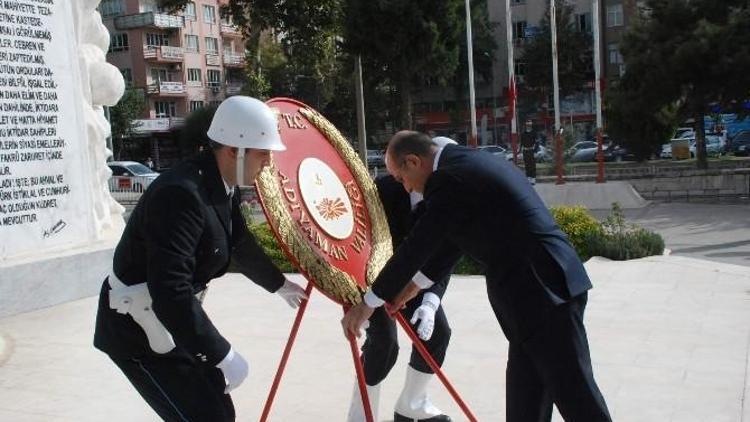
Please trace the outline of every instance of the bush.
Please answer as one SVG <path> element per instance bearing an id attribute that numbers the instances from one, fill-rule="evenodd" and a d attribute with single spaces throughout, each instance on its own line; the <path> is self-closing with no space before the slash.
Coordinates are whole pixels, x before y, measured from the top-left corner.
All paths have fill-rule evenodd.
<path id="1" fill-rule="evenodd" d="M 552 207 L 550 211 L 556 222 L 567 236 L 571 243 L 582 260 L 587 260 L 590 256 L 587 240 L 590 236 L 602 233 L 602 225 L 589 212 L 584 206 L 560 206 L 558 207 Z"/>
<path id="2" fill-rule="evenodd" d="M 618 203 L 613 203 L 611 213 L 602 224 L 602 231 L 598 233 L 592 233 L 587 235 L 585 240 L 590 256 L 600 256 L 614 260 L 622 260 L 635 259 L 655 255 L 662 255 L 665 246 L 663 238 L 658 234 L 636 225 L 626 223 L 622 210 Z"/>
<path id="3" fill-rule="evenodd" d="M 279 245 L 271 230 L 269 225 L 266 223 L 262 223 L 258 224 L 248 224 L 248 228 L 255 237 L 258 243 L 276 266 L 283 272 L 297 272 L 297 269 L 292 265 Z"/>
<path id="4" fill-rule="evenodd" d="M 479 263 L 466 255 L 465 255 L 460 258 L 453 271 L 453 274 L 470 275 L 484 275 L 485 271 L 484 266 Z"/>

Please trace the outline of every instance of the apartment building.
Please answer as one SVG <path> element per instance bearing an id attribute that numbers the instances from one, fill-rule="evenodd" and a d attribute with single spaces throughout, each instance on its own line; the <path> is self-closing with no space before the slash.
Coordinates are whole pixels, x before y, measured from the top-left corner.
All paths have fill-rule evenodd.
<path id="1" fill-rule="evenodd" d="M 488 0 L 488 17 L 495 25 L 495 40 L 498 47 L 493 65 L 493 77 L 489 84 L 477 85 L 476 104 L 479 138 L 479 144 L 506 144 L 509 138 L 510 126 L 510 116 L 508 112 L 508 75 L 505 0 Z M 638 16 L 644 2 L 633 0 L 599 0 L 600 4 L 600 20 L 602 71 L 604 80 L 616 79 L 624 70 L 623 60 L 620 51 L 620 43 L 627 28 Z M 440 90 L 426 90 L 415 97 L 415 118 L 418 128 L 465 139 L 469 129 L 468 110 L 463 114 L 462 122 L 457 125 L 451 122 L 449 110 L 457 106 L 453 94 Z M 550 0 L 509 0 L 511 9 L 512 41 L 515 61 L 514 68 L 518 89 L 522 92 L 526 65 L 520 58 L 529 39 L 533 37 L 550 5 Z M 561 119 L 565 127 L 573 133 L 574 139 L 583 138 L 592 133 L 595 122 L 594 80 L 583 88 L 580 95 L 561 99 Z M 568 0 L 567 4 L 573 6 L 576 29 L 586 33 L 593 33 L 593 0 Z M 540 108 L 530 116 L 535 122 L 535 128 L 550 133 L 554 123 L 552 104 L 542 104 Z"/>
<path id="2" fill-rule="evenodd" d="M 226 0 L 196 0 L 189 2 L 181 13 L 170 14 L 159 8 L 157 0 L 103 0 L 98 8 L 110 33 L 111 41 L 106 60 L 121 69 L 127 86 L 141 90 L 146 99 L 147 109 L 137 122 L 138 142 L 148 143 L 146 155 L 151 156 L 159 168 L 169 167 L 179 156 L 177 140 L 185 118 L 191 111 L 220 102 L 228 96 L 239 94 L 244 80 L 245 43 L 240 31 L 225 19 L 220 18 L 219 7 Z M 140 160 L 146 157 L 128 157 Z"/>

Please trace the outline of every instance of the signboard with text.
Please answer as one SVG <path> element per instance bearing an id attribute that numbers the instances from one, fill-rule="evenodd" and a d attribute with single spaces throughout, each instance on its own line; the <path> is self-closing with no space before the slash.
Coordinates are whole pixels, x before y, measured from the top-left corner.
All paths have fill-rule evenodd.
<path id="1" fill-rule="evenodd" d="M 93 212 L 90 208 L 89 191 L 88 157 L 87 140 L 81 102 L 80 74 L 72 31 L 66 26 L 73 21 L 70 2 L 62 0 L 26 2 L 10 0 L 0 2 L 0 240 L 0 261 L 11 256 L 32 252 L 42 252 L 46 249 L 86 242 L 93 238 Z"/>

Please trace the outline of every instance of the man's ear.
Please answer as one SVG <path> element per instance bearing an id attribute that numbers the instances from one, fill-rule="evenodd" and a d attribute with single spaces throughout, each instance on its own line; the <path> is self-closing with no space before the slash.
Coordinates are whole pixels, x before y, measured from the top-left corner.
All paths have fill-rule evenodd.
<path id="1" fill-rule="evenodd" d="M 404 162 L 409 164 L 413 167 L 419 167 L 421 163 L 421 158 L 418 156 L 414 154 L 407 154 L 404 159 Z"/>

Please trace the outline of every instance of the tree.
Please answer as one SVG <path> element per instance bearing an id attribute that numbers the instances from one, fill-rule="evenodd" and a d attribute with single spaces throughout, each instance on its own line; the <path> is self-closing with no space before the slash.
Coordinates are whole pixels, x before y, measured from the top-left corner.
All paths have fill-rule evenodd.
<path id="1" fill-rule="evenodd" d="M 352 55 L 361 55 L 364 62 L 370 63 L 367 69 L 382 71 L 397 90 L 400 101 L 399 107 L 400 125 L 403 129 L 413 127 L 412 112 L 412 92 L 415 86 L 431 79 L 444 83 L 452 77 L 458 64 L 459 42 L 463 5 L 461 0 L 430 1 L 426 0 L 347 0 L 344 15 L 344 45 Z"/>
<path id="2" fill-rule="evenodd" d="M 142 89 L 128 88 L 116 105 L 110 109 L 110 116 L 111 134 L 113 141 L 113 154 L 116 159 L 120 160 L 125 148 L 125 140 L 131 138 L 135 130 L 138 126 L 135 121 L 139 118 L 147 106 Z"/>
<path id="3" fill-rule="evenodd" d="M 577 27 L 573 7 L 562 0 L 556 0 L 556 20 L 558 63 L 558 78 L 561 97 L 580 92 L 586 83 L 594 79 L 593 70 L 593 44 L 591 35 L 580 31 Z M 522 86 L 525 95 L 519 97 L 530 100 L 523 106 L 528 110 L 533 108 L 532 103 L 537 104 L 546 101 L 546 97 L 553 91 L 552 52 L 550 14 L 548 9 L 540 23 L 540 27 L 524 46 L 523 51 L 519 56 L 518 61 L 525 64 L 524 82 Z"/>
<path id="4" fill-rule="evenodd" d="M 619 120 L 611 124 L 626 138 L 630 138 L 632 143 L 643 142 L 654 145 L 663 142 L 664 136 L 637 139 L 638 131 L 628 133 L 640 118 L 651 124 L 655 122 L 648 114 L 674 110 L 677 122 L 692 118 L 695 124 L 697 166 L 704 169 L 708 166 L 705 150 L 704 117 L 713 105 L 728 111 L 738 110 L 750 95 L 750 3 L 746 0 L 728 0 L 719 2 L 708 0 L 646 0 L 643 18 L 638 20 L 626 34 L 621 46 L 626 72 L 610 94 L 613 118 Z"/>

